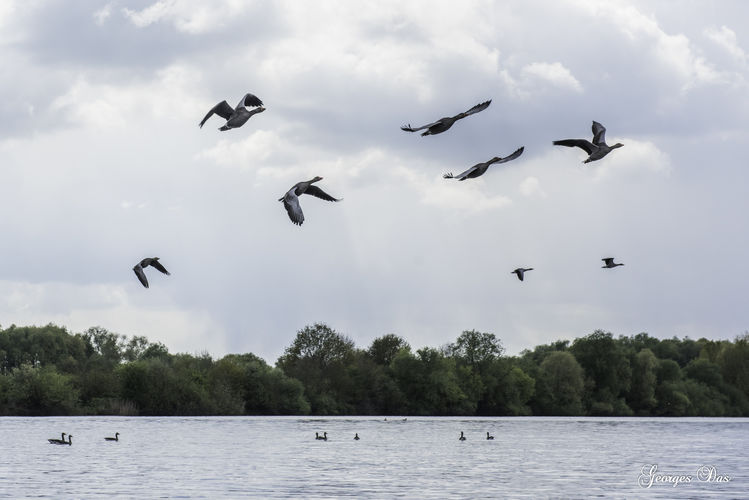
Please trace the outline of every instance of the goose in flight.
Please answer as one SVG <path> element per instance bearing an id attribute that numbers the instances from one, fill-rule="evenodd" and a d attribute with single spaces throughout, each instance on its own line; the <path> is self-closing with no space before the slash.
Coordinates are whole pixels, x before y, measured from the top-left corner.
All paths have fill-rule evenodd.
<path id="1" fill-rule="evenodd" d="M 61 435 L 61 439 L 52 438 L 48 439 L 49 443 L 52 444 L 60 444 L 58 445 L 65 444 L 69 444 L 65 441 L 65 437 L 66 433 L 62 432 Z"/>
<path id="2" fill-rule="evenodd" d="M 213 107 L 206 115 L 199 125 L 200 129 L 213 114 L 217 114 L 226 120 L 226 124 L 218 129 L 224 131 L 234 128 L 238 128 L 248 121 L 249 118 L 255 114 L 265 111 L 262 101 L 253 94 L 247 93 L 239 102 L 235 108 L 232 108 L 225 99 Z M 249 111 L 246 106 L 255 108 Z"/>
<path id="3" fill-rule="evenodd" d="M 606 129 L 599 122 L 592 121 L 593 142 L 583 139 L 569 139 L 553 141 L 553 145 L 558 145 L 570 147 L 578 147 L 587 152 L 589 156 L 583 163 L 587 163 L 601 159 L 614 149 L 624 146 L 620 142 L 608 147 L 605 141 L 605 135 Z"/>
<path id="4" fill-rule="evenodd" d="M 460 182 L 468 178 L 475 178 L 484 174 L 492 164 L 498 164 L 508 162 L 517 158 L 523 153 L 525 147 L 521 147 L 510 155 L 504 158 L 498 157 L 494 157 L 486 162 L 477 164 L 471 167 L 467 170 L 456 176 L 454 176 L 451 172 L 443 175 L 443 178 L 448 179 L 457 178 Z"/>
<path id="5" fill-rule="evenodd" d="M 602 260 L 606 264 L 601 268 L 613 268 L 618 266 L 622 266 L 625 264 L 621 263 L 614 263 L 614 258 L 608 257 L 610 258 L 603 258 Z"/>
<path id="6" fill-rule="evenodd" d="M 150 265 L 162 273 L 167 275 L 171 275 L 170 274 L 159 261 L 159 257 L 155 257 L 151 258 L 145 258 L 133 267 L 133 270 L 140 281 L 144 287 L 149 288 L 148 282 L 143 269 Z"/>
<path id="7" fill-rule="evenodd" d="M 282 201 L 290 219 L 295 225 L 301 225 L 304 221 L 304 216 L 299 201 L 299 197 L 303 194 L 311 195 L 324 200 L 336 202 L 342 201 L 329 195 L 319 188 L 311 184 L 322 180 L 322 177 L 317 176 L 310 180 L 297 183 L 277 201 Z"/>
<path id="8" fill-rule="evenodd" d="M 491 104 L 491 100 L 488 100 L 473 107 L 467 111 L 451 117 L 444 117 L 432 123 L 420 127 L 414 128 L 409 124 L 401 127 L 402 130 L 410 132 L 414 132 L 425 129 L 428 129 L 420 135 L 423 135 L 421 136 L 434 135 L 447 131 L 456 121 L 484 110 Z"/>
<path id="9" fill-rule="evenodd" d="M 524 273 L 528 271 L 533 270 L 533 268 L 518 268 L 511 272 L 512 273 L 516 274 L 519 280 L 522 281 L 524 280 Z"/>

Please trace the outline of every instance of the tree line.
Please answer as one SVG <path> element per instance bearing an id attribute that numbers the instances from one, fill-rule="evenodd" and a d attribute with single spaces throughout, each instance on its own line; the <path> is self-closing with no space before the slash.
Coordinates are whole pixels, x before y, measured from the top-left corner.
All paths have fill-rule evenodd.
<path id="1" fill-rule="evenodd" d="M 730 340 L 657 339 L 645 333 L 617 338 L 601 329 L 578 339 L 541 345 L 514 356 L 506 356 L 501 341 L 493 334 L 467 329 L 451 344 L 414 350 L 400 335 L 388 334 L 375 339 L 366 349 L 357 348 L 350 338 L 319 322 L 301 329 L 273 367 L 254 354 L 230 354 L 215 360 L 208 354 L 171 354 L 164 345 L 139 336 L 127 337 L 96 326 L 75 335 L 56 325 L 0 328 L 0 415 L 468 415 L 677 416 L 749 416 L 749 332 Z"/>

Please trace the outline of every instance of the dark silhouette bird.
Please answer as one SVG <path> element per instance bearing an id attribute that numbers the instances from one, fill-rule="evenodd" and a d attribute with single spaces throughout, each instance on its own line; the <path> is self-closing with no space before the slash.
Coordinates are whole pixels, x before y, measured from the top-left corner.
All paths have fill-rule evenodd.
<path id="1" fill-rule="evenodd" d="M 61 439 L 51 438 L 48 439 L 49 443 L 52 444 L 68 444 L 65 440 L 66 433 L 62 432 L 61 435 Z"/>
<path id="2" fill-rule="evenodd" d="M 533 270 L 533 268 L 518 268 L 511 272 L 512 273 L 516 274 L 519 280 L 522 281 L 524 280 L 524 273 L 528 271 Z"/>
<path id="3" fill-rule="evenodd" d="M 488 100 L 473 107 L 467 111 L 451 117 L 444 117 L 432 123 L 419 127 L 415 128 L 410 125 L 400 127 L 402 130 L 410 132 L 415 132 L 420 130 L 427 129 L 421 136 L 434 135 L 447 131 L 456 121 L 484 110 L 491 104 L 491 100 Z"/>
<path id="4" fill-rule="evenodd" d="M 489 432 L 486 433 L 487 435 L 486 439 L 489 440 L 494 440 L 494 436 L 490 435 Z"/>
<path id="5" fill-rule="evenodd" d="M 460 182 L 468 178 L 475 178 L 483 175 L 492 164 L 499 164 L 511 161 L 519 157 L 524 152 L 524 147 L 521 147 L 510 155 L 504 158 L 498 157 L 494 157 L 486 162 L 477 164 L 471 167 L 467 170 L 456 176 L 454 176 L 451 172 L 443 175 L 443 178 L 448 179 L 457 178 Z"/>
<path id="6" fill-rule="evenodd" d="M 322 436 L 317 437 L 317 439 L 322 440 L 328 441 L 327 440 L 327 432 L 325 431 Z M 317 433 L 316 434 L 317 436 Z"/>
<path id="7" fill-rule="evenodd" d="M 171 275 L 159 261 L 159 257 L 154 257 L 152 258 L 145 258 L 133 267 L 133 270 L 140 281 L 144 287 L 149 288 L 148 282 L 143 269 L 150 265 L 162 273 L 167 275 Z"/>
<path id="8" fill-rule="evenodd" d="M 605 141 L 605 135 L 606 129 L 599 123 L 593 120 L 592 124 L 593 140 L 592 142 L 582 139 L 569 139 L 553 141 L 553 145 L 558 145 L 570 147 L 578 147 L 587 152 L 589 156 L 583 163 L 587 163 L 601 159 L 614 149 L 624 146 L 620 142 L 608 147 Z"/>
<path id="9" fill-rule="evenodd" d="M 359 438 L 358 433 L 356 433 L 354 439 L 355 440 L 360 440 L 360 436 Z"/>
<path id="10" fill-rule="evenodd" d="M 618 266 L 622 266 L 625 264 L 621 263 L 614 263 L 614 258 L 608 257 L 610 258 L 605 258 L 601 259 L 606 264 L 601 268 L 613 268 Z"/>
<path id="11" fill-rule="evenodd" d="M 116 432 L 115 435 L 115 437 L 105 437 L 104 439 L 107 441 L 118 441 L 119 432 Z"/>
<path id="12" fill-rule="evenodd" d="M 68 435 L 68 440 L 67 444 L 70 445 L 72 445 L 72 439 L 73 435 Z M 63 444 L 65 444 L 64 442 Z"/>
<path id="13" fill-rule="evenodd" d="M 224 131 L 234 128 L 238 128 L 248 121 L 251 116 L 264 111 L 263 102 L 257 97 L 252 94 L 247 93 L 240 101 L 234 109 L 224 100 L 217 104 L 208 112 L 198 126 L 202 128 L 204 124 L 213 114 L 217 114 L 226 120 L 226 124 L 218 129 Z M 255 107 L 249 111 L 246 106 Z"/>
<path id="14" fill-rule="evenodd" d="M 297 183 L 282 197 L 277 201 L 282 201 L 290 219 L 295 225 L 301 225 L 304 221 L 304 216 L 299 201 L 299 197 L 303 194 L 308 194 L 327 201 L 337 202 L 342 200 L 330 196 L 321 189 L 311 184 L 322 180 L 322 177 L 317 176 L 310 180 Z"/>
<path id="15" fill-rule="evenodd" d="M 464 441 L 466 440 L 466 436 L 465 438 L 464 434 L 462 430 L 459 438 L 459 441 Z"/>

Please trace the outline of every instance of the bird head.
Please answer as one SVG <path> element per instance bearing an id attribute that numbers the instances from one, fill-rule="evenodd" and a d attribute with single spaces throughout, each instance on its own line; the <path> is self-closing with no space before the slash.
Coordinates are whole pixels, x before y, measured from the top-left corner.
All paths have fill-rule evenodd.
<path id="1" fill-rule="evenodd" d="M 619 143 L 617 143 L 610 147 L 613 149 L 614 148 L 618 148 L 623 147 L 623 144 Z"/>
<path id="2" fill-rule="evenodd" d="M 315 176 L 310 182 L 317 182 L 323 179 L 323 178 L 319 176 Z"/>

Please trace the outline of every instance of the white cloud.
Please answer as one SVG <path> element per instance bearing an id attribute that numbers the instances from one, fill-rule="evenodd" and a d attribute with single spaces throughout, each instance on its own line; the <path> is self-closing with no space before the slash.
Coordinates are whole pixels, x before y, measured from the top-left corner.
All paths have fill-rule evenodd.
<path id="1" fill-rule="evenodd" d="M 644 14 L 634 6 L 626 3 L 600 2 L 588 0 L 577 0 L 573 3 L 602 23 L 611 23 L 630 40 L 630 44 L 643 50 L 658 61 L 663 67 L 668 68 L 679 77 L 682 83 L 681 91 L 687 91 L 697 85 L 723 83 L 727 79 L 709 63 L 695 50 L 688 37 L 683 34 L 668 34 L 660 26 L 654 16 Z"/>
<path id="2" fill-rule="evenodd" d="M 108 3 L 103 7 L 93 13 L 93 17 L 95 22 L 98 26 L 102 26 L 111 16 L 112 12 L 112 4 Z"/>
<path id="3" fill-rule="evenodd" d="M 535 62 L 523 67 L 522 72 L 524 77 L 528 79 L 538 79 L 546 81 L 555 86 L 572 90 L 579 93 L 583 91 L 583 88 L 579 81 L 574 77 L 570 71 L 559 62 L 549 63 Z"/>
<path id="4" fill-rule="evenodd" d="M 539 179 L 533 176 L 529 176 L 524 179 L 519 186 L 519 190 L 524 196 L 529 197 L 537 196 L 541 197 L 545 197 L 547 196 L 544 190 L 541 188 Z"/>
<path id="5" fill-rule="evenodd" d="M 746 53 L 740 46 L 735 32 L 726 26 L 721 26 L 720 29 L 714 27 L 706 28 L 704 32 L 706 36 L 725 50 L 735 59 L 741 63 L 745 63 L 747 59 Z"/>
<path id="6" fill-rule="evenodd" d="M 672 168 L 669 155 L 661 150 L 653 143 L 649 141 L 638 141 L 633 139 L 621 138 L 624 147 L 613 151 L 603 159 L 596 162 L 587 164 L 596 169 L 596 180 L 610 180 L 626 178 L 635 178 L 654 175 L 665 177 L 670 176 Z M 607 138 L 609 145 L 618 142 Z"/>

